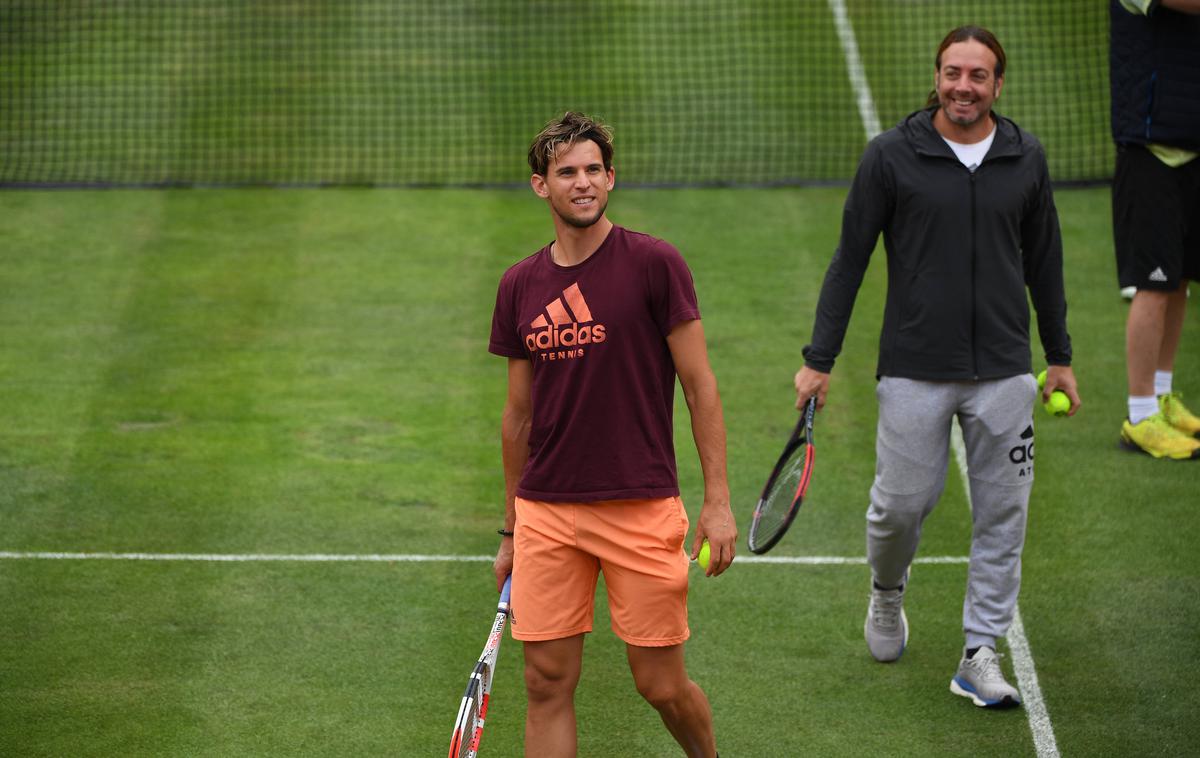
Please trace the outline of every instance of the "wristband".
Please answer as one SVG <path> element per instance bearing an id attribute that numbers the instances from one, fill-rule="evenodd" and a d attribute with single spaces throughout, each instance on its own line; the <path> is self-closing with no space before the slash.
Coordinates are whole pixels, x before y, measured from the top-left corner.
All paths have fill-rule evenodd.
<path id="1" fill-rule="evenodd" d="M 496 530 L 498 534 L 504 537 L 513 537 L 516 532 L 508 530 L 501 528 L 503 529 Z"/>

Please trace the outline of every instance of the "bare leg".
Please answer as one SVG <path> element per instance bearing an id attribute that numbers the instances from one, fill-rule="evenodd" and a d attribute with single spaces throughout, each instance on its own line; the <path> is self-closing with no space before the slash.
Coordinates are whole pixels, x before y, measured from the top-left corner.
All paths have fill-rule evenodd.
<path id="1" fill-rule="evenodd" d="M 524 643 L 525 667 L 525 678 L 528 701 L 525 735 L 525 755 L 529 758 L 574 758 L 577 751 L 577 738 L 574 699 L 574 693 L 580 677 L 584 637 L 578 635 L 563 639 Z"/>
<path id="2" fill-rule="evenodd" d="M 1160 359 L 1167 331 L 1166 324 L 1169 299 L 1173 293 L 1139 289 L 1131 303 L 1127 321 L 1126 346 L 1128 388 L 1131 396 L 1154 396 L 1154 373 L 1161 363 Z M 1170 356 L 1174 356 L 1174 345 Z"/>
<path id="3" fill-rule="evenodd" d="M 1183 328 L 1187 304 L 1187 291 L 1188 283 L 1185 279 L 1176 291 L 1169 293 L 1165 313 L 1163 337 L 1156 369 L 1162 371 L 1172 371 Z"/>
<path id="4" fill-rule="evenodd" d="M 668 729 L 690 758 L 713 758 L 716 754 L 711 709 L 705 695 L 696 683 L 689 679 L 684 665 L 683 644 L 665 647 L 642 647 L 627 645 L 627 656 L 638 691 L 657 711 Z"/>

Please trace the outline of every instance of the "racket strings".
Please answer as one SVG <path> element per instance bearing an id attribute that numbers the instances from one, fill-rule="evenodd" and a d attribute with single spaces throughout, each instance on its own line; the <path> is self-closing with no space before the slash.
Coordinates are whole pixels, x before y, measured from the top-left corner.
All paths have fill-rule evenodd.
<path id="1" fill-rule="evenodd" d="M 477 730 L 479 720 L 479 694 L 476 689 L 468 695 L 464 704 L 462 717 L 459 722 L 459 727 L 455 734 L 451 747 L 450 755 L 456 758 L 469 758 L 477 749 L 478 739 Z"/>
<path id="2" fill-rule="evenodd" d="M 774 538 L 788 523 L 793 504 L 798 497 L 802 497 L 807 488 L 811 470 L 809 465 L 813 456 L 813 448 L 809 445 L 805 444 L 796 448 L 787 459 L 756 510 L 754 529 L 757 542 L 764 544 Z"/>

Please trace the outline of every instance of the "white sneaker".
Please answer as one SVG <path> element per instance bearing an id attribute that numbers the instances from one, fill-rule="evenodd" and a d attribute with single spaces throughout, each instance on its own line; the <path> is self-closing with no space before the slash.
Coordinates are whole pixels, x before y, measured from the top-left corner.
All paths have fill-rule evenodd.
<path id="1" fill-rule="evenodd" d="M 977 649 L 975 655 L 968 659 L 965 650 L 956 675 L 950 683 L 950 691 L 954 694 L 971 699 L 976 706 L 996 709 L 1017 707 L 1021 704 L 1019 692 L 1005 680 L 999 664 L 999 655 L 990 647 L 983 646 Z"/>

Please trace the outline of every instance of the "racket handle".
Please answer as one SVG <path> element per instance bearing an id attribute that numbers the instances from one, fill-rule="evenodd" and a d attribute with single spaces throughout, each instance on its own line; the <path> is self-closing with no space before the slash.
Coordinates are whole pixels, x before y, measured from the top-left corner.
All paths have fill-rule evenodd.
<path id="1" fill-rule="evenodd" d="M 501 592 L 499 604 L 507 605 L 510 599 L 512 578 L 510 574 L 506 579 Z"/>

